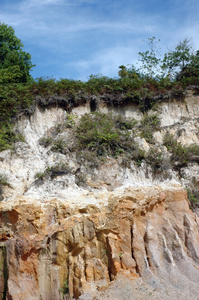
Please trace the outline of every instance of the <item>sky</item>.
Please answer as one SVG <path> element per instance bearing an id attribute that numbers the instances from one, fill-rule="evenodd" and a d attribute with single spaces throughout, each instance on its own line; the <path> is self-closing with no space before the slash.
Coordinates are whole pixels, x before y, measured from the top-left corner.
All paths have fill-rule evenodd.
<path id="1" fill-rule="evenodd" d="M 43 77 L 52 77 L 56 79 L 64 78 L 87 81 L 92 73 L 95 75 L 100 74 L 110 77 L 118 77 L 118 66 L 123 65 L 134 64 L 135 66 L 138 61 L 138 51 L 145 52 L 148 48 L 147 39 L 154 36 L 161 41 L 159 44 L 163 53 L 174 49 L 178 42 L 188 37 L 192 39 L 193 48 L 199 49 L 199 41 L 198 37 L 199 29 L 199 0 L 193 0 L 82 0 L 0 0 L 0 22 L 4 23 L 14 28 L 16 36 L 23 42 L 25 51 L 30 53 L 32 58 L 32 63 L 36 64 L 31 73 L 34 78 Z"/>

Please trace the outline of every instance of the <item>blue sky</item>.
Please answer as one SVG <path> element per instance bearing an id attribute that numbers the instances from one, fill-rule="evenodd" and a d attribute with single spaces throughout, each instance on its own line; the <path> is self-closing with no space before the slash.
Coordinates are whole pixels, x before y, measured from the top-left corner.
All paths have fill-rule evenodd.
<path id="1" fill-rule="evenodd" d="M 18 0 L 1 0 L 0 9 L 0 21 L 5 23 L 13 27 L 17 37 L 21 39 L 24 45 L 24 50 L 30 53 L 32 57 L 32 63 L 36 64 L 31 74 L 34 78 L 42 76 L 52 76 L 57 79 L 63 78 L 87 80 L 91 74 L 102 74 L 106 76 L 113 77 L 117 76 L 119 65 L 136 64 L 138 60 L 138 52 L 148 50 L 147 45 L 144 41 L 153 36 L 161 40 L 160 45 L 163 53 L 169 49 L 173 49 L 179 41 L 187 37 L 192 38 L 192 42 L 195 49 L 199 49 L 199 41 L 198 37 L 199 29 L 199 0 L 122 0 Z"/>

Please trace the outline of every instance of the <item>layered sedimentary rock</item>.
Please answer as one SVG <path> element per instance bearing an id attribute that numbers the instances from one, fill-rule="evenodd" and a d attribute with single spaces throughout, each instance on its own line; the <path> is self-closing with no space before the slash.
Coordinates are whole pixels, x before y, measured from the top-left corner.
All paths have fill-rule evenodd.
<path id="1" fill-rule="evenodd" d="M 194 299 L 199 291 L 197 285 L 199 278 L 199 247 L 198 218 L 189 208 L 186 192 L 179 187 L 162 188 L 158 187 L 128 188 L 110 193 L 106 205 L 81 205 L 71 208 L 68 203 L 54 200 L 46 203 L 42 203 L 33 199 L 18 198 L 14 203 L 0 203 L 1 242 L 0 247 L 0 284 L 2 299 L 27 300 L 39 299 L 46 300 L 64 299 L 68 292 L 72 298 L 94 299 L 97 293 L 100 299 L 106 299 L 106 294 L 99 296 L 120 276 L 124 276 L 133 282 L 139 281 L 140 278 L 153 288 L 151 294 L 155 296 L 164 281 L 168 288 L 168 297 L 175 295 L 179 299 Z M 96 197 L 93 193 L 87 197 Z M 162 299 L 170 299 L 163 295 Z M 131 299 L 138 299 L 132 295 Z M 189 285 L 189 290 L 185 285 Z"/>
<path id="2" fill-rule="evenodd" d="M 23 134 L 25 140 L 15 144 L 13 148 L 0 152 L 0 195 L 2 202 L 0 202 L 0 299 L 17 300 L 62 300 L 70 298 L 85 300 L 157 299 L 161 300 L 178 299 L 198 299 L 199 291 L 199 221 L 195 213 L 190 209 L 185 188 L 189 187 L 197 189 L 199 184 L 199 160 L 196 156 L 179 169 L 170 159 L 172 154 L 163 143 L 165 133 L 170 133 L 179 144 L 187 146 L 199 144 L 198 120 L 199 116 L 199 100 L 198 89 L 188 89 L 183 98 L 166 99 L 147 112 L 148 116 L 156 113 L 160 120 L 160 125 L 153 134 L 151 143 L 141 136 L 141 120 L 145 117 L 136 104 L 128 103 L 108 105 L 106 99 L 94 99 L 94 106 L 85 101 L 78 106 L 70 108 L 71 117 L 77 122 L 83 114 L 92 112 L 94 107 L 99 113 L 109 113 L 137 119 L 134 141 L 147 155 L 150 149 L 154 150 L 154 160 L 160 151 L 165 159 L 162 168 L 154 171 L 152 159 L 150 163 L 145 159 L 135 161 L 133 157 L 125 161 L 125 157 L 106 157 L 100 164 L 89 169 L 86 160 L 80 161 L 75 152 L 70 150 L 73 137 L 71 128 L 59 129 L 69 120 L 66 107 L 54 105 L 46 107 L 36 106 L 32 116 L 20 116 L 15 125 L 17 131 Z M 67 148 L 62 151 L 52 151 L 52 145 L 45 146 L 40 142 L 43 137 L 50 137 L 55 141 L 62 140 Z M 63 164 L 65 169 L 52 176 L 45 172 Z M 134 134 L 130 129 L 128 134 Z"/>

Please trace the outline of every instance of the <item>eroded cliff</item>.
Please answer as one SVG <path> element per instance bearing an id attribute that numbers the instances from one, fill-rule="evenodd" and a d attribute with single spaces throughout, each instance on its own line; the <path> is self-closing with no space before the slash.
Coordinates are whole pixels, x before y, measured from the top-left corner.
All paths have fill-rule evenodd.
<path id="1" fill-rule="evenodd" d="M 2 255 L 0 260 L 6 260 L 3 264 L 8 270 L 7 293 L 9 299 L 62 299 L 67 292 L 77 299 L 84 292 L 84 299 L 95 299 L 96 294 L 101 299 L 106 299 L 106 294 L 99 296 L 118 276 L 125 275 L 127 279 L 136 280 L 140 277 L 148 285 L 147 292 L 151 286 L 151 297 L 159 297 L 162 293 L 162 299 L 169 299 L 174 296 L 178 299 L 194 299 L 199 291 L 198 285 L 199 275 L 199 252 L 198 219 L 189 208 L 186 192 L 178 188 L 162 189 L 156 186 L 144 188 L 127 188 L 119 192 L 110 192 L 106 206 L 87 205 L 86 207 L 77 206 L 73 208 L 65 202 L 54 200 L 44 204 L 33 199 L 29 202 L 21 198 L 13 204 L 1 204 L 1 249 L 7 247 L 7 259 Z M 68 282 L 68 290 L 62 290 L 66 281 Z M 131 299 L 137 299 L 136 289 Z M 111 299 L 116 299 L 117 291 L 115 292 Z"/>
<path id="2" fill-rule="evenodd" d="M 44 108 L 37 106 L 35 112 L 29 117 L 21 116 L 16 123 L 16 130 L 24 134 L 24 142 L 18 142 L 12 150 L 7 150 L 0 153 L 1 174 L 6 176 L 7 182 L 2 189 L 2 200 L 0 207 L 1 242 L 0 246 L 1 294 L 3 299 L 40 299 L 44 300 L 67 299 L 68 295 L 72 298 L 79 299 L 145 299 L 149 297 L 153 299 L 196 299 L 199 292 L 197 284 L 199 277 L 199 250 L 198 216 L 190 209 L 185 188 L 199 188 L 199 158 L 194 151 L 191 155 L 186 152 L 199 144 L 198 136 L 199 98 L 197 91 L 189 89 L 184 99 L 172 99 L 161 103 L 147 113 L 148 117 L 156 115 L 161 121 L 149 137 L 143 131 L 145 115 L 139 111 L 137 105 L 107 106 L 106 102 L 96 100 L 95 105 L 88 102 L 73 108 L 69 115 L 63 107 L 55 106 Z M 126 153 L 112 157 L 108 156 L 99 160 L 93 154 L 92 159 L 85 156 L 77 155 L 73 126 L 78 126 L 79 119 L 86 113 L 90 113 L 93 109 L 104 114 L 121 115 L 128 119 L 136 120 L 136 126 L 128 130 L 128 135 L 135 144 L 130 157 Z M 174 153 L 164 141 L 166 134 L 172 135 L 176 140 L 173 145 L 184 151 L 180 145 L 187 147 L 194 146 L 185 150 L 186 161 L 182 160 L 178 152 Z"/>

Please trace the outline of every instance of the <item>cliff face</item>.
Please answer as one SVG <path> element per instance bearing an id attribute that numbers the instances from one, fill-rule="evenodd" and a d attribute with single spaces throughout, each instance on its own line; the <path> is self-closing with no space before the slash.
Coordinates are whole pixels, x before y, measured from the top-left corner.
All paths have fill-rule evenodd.
<path id="1" fill-rule="evenodd" d="M 64 290 L 64 285 L 67 279 L 69 294 L 77 299 L 83 292 L 93 299 L 96 294 L 100 295 L 119 274 L 136 281 L 140 276 L 151 288 L 152 297 L 155 297 L 163 293 L 162 299 L 170 299 L 172 295 L 179 299 L 194 299 L 199 291 L 198 285 L 199 275 L 199 250 L 198 219 L 189 208 L 185 191 L 178 188 L 162 189 L 158 187 L 146 188 L 127 188 L 123 191 L 110 193 L 107 206 L 99 207 L 92 205 L 83 208 L 79 207 L 72 209 L 68 204 L 54 200 L 48 203 L 44 204 L 34 200 L 30 201 L 19 200 L 13 204 L 1 204 L 1 250 L 6 244 L 7 252 L 7 258 L 1 254 L 2 265 L 8 269 L 7 294 L 8 299 L 62 299 L 68 290 Z M 101 299 L 106 299 L 104 294 Z"/>
<path id="2" fill-rule="evenodd" d="M 84 167 L 86 161 L 80 161 L 70 149 L 73 137 L 73 133 L 71 134 L 70 129 L 62 130 L 62 126 L 69 119 L 65 109 L 58 107 L 45 108 L 37 107 L 34 114 L 28 118 L 24 116 L 20 118 L 16 123 L 16 130 L 22 133 L 25 141 L 16 143 L 12 150 L 7 150 L 0 153 L 0 165 L 1 173 L 6 175 L 12 188 L 5 187 L 3 191 L 3 198 L 8 200 L 15 199 L 16 196 L 21 196 L 34 197 L 41 200 L 48 200 L 55 197 L 59 199 L 65 199 L 69 197 L 69 201 L 71 204 L 71 194 L 73 199 L 89 191 L 104 190 L 113 190 L 118 187 L 140 185 L 179 184 L 187 187 L 191 181 L 199 183 L 199 179 L 198 175 L 199 171 L 197 159 L 188 165 L 181 168 L 180 172 L 168 164 L 168 160 L 171 155 L 163 144 L 163 139 L 167 131 L 175 137 L 176 141 L 184 145 L 199 144 L 198 121 L 199 116 L 198 95 L 194 90 L 188 90 L 187 95 L 185 99 L 174 99 L 161 103 L 148 112 L 148 116 L 157 114 L 160 120 L 160 127 L 153 132 L 153 142 L 151 144 L 140 136 L 140 122 L 145 116 L 138 109 L 135 105 L 114 106 L 110 107 L 101 102 L 97 104 L 97 111 L 104 113 L 112 113 L 116 115 L 120 115 L 137 120 L 138 124 L 134 140 L 139 147 L 147 153 L 154 144 L 153 151 L 158 153 L 162 152 L 167 168 L 164 166 L 157 172 L 153 172 L 153 166 L 147 164 L 144 159 L 139 165 L 132 160 L 128 163 L 128 167 L 123 164 L 120 159 L 108 158 L 104 163 L 90 171 Z M 44 172 L 47 168 L 64 163 L 68 165 L 68 172 L 63 173 L 52 180 L 44 180 L 41 185 L 36 179 L 35 175 Z M 66 151 L 52 151 L 52 145 L 45 147 L 40 143 L 40 139 L 49 137 L 57 141 L 63 141 L 65 144 Z M 92 111 L 89 103 L 73 108 L 70 115 L 75 117 L 75 123 L 84 114 Z M 87 185 L 85 188 L 77 184 L 77 177 L 83 177 Z"/>
<path id="3" fill-rule="evenodd" d="M 84 162 L 78 159 L 70 150 L 53 152 L 51 146 L 44 147 L 41 143 L 41 138 L 50 135 L 65 142 L 68 150 L 72 144 L 70 129 L 60 131 L 61 125 L 69 119 L 63 108 L 55 107 L 44 109 L 37 107 L 33 116 L 20 118 L 16 124 L 16 129 L 23 133 L 26 142 L 18 142 L 14 148 L 0 153 L 0 162 L 1 172 L 7 176 L 9 184 L 3 188 L 2 196 L 3 200 L 0 204 L 0 292 L 2 299 L 35 299 L 49 300 L 73 298 L 78 299 L 129 299 L 129 293 L 135 299 L 145 299 L 150 295 L 151 299 L 197 299 L 199 292 L 197 283 L 199 279 L 199 223 L 197 215 L 189 209 L 189 204 L 184 186 L 199 185 L 199 170 L 197 157 L 193 156 L 188 164 L 178 167 L 169 165 L 165 168 L 165 162 L 169 161 L 171 155 L 163 144 L 164 133 L 169 132 L 183 145 L 199 144 L 198 136 L 199 96 L 194 90 L 188 90 L 185 100 L 175 99 L 159 104 L 155 110 L 147 112 L 149 116 L 157 113 L 161 121 L 160 126 L 153 134 L 153 144 L 137 135 L 134 140 L 147 154 L 152 146 L 158 154 L 161 149 L 165 160 L 162 168 L 154 171 L 153 164 L 149 164 L 144 159 L 138 163 L 132 160 L 124 161 L 120 158 L 108 158 L 97 166 L 87 169 Z M 96 103 L 95 108 L 100 112 L 124 115 L 138 120 L 138 131 L 144 115 L 134 106 L 108 107 L 104 102 Z M 74 109 L 71 113 L 76 119 L 92 110 L 91 104 L 87 103 Z M 52 172 L 52 165 L 67 163 L 67 169 L 59 169 L 55 176 Z M 34 177 L 37 172 L 44 172 L 39 178 Z M 51 174 L 45 172 L 50 170 Z"/>

